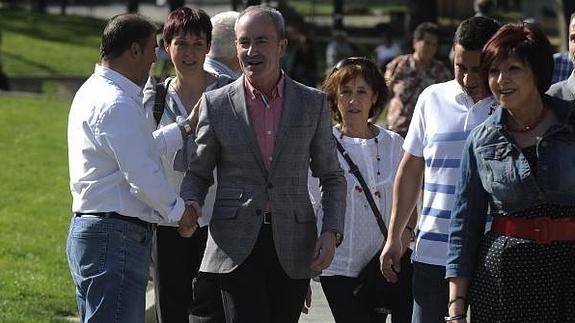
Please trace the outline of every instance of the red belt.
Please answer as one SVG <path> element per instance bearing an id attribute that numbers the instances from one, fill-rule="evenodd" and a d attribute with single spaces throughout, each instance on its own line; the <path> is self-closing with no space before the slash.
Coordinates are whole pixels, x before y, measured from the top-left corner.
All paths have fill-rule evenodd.
<path id="1" fill-rule="evenodd" d="M 534 240 L 538 243 L 545 244 L 555 241 L 575 241 L 575 217 L 560 218 L 552 219 L 548 217 L 538 217 L 530 219 L 522 218 L 495 216 L 492 225 L 491 230 L 496 233 L 504 235 L 527 239 Z"/>

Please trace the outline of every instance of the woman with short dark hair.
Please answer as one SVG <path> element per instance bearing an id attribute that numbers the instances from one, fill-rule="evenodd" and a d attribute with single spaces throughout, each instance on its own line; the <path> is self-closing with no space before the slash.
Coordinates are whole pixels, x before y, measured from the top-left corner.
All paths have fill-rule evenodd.
<path id="1" fill-rule="evenodd" d="M 550 84 L 553 67 L 552 50 L 548 40 L 537 25 L 521 23 L 504 25 L 486 44 L 482 53 L 482 61 L 486 74 L 485 80 L 501 108 L 471 133 L 467 141 L 461 168 L 461 178 L 456 189 L 456 203 L 451 217 L 447 273 L 450 283 L 449 322 L 464 322 L 466 318 L 466 305 L 470 303 L 473 322 L 575 322 L 575 151 L 575 109 L 572 103 L 544 95 Z M 484 235 L 488 213 L 493 219 L 491 230 Z"/>
<path id="2" fill-rule="evenodd" d="M 161 127 L 185 120 L 190 114 L 197 115 L 195 108 L 203 93 L 230 83 L 232 79 L 224 75 L 211 74 L 203 69 L 204 60 L 210 49 L 212 30 L 210 18 L 203 10 L 182 7 L 171 12 L 164 23 L 162 44 L 169 55 L 175 70 L 175 77 L 169 77 L 158 87 L 150 80 L 144 90 L 144 106 L 152 127 Z M 206 203 L 207 207 L 203 209 L 203 216 L 198 219 L 198 228 L 192 237 L 188 238 L 181 237 L 175 224 L 170 223 L 158 225 L 154 233 L 154 240 L 152 254 L 153 260 L 154 285 L 156 293 L 156 309 L 159 322 L 188 322 L 188 318 L 193 296 L 192 281 L 197 277 L 207 238 L 208 223 L 211 217 L 211 203 Z M 176 152 L 164 152 L 161 156 L 164 172 L 171 185 L 179 192 L 187 165 L 195 153 L 196 147 L 193 134 L 184 141 L 182 149 Z M 202 278 L 202 285 L 207 281 L 207 275 Z M 214 188 L 207 194 L 213 198 Z M 217 310 L 222 305 L 216 299 Z M 192 121 L 188 126 L 193 129 Z M 158 103 L 161 107 L 158 113 Z"/>

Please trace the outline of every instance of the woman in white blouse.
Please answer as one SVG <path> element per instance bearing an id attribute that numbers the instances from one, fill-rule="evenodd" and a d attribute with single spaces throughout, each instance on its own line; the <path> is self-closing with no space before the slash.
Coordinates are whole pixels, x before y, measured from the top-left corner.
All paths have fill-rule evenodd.
<path id="1" fill-rule="evenodd" d="M 394 178 L 403 153 L 402 147 L 403 139 L 397 134 L 377 126 L 374 122 L 379 116 L 388 98 L 388 94 L 383 77 L 373 61 L 358 57 L 345 59 L 339 62 L 325 81 L 323 85 L 334 122 L 333 134 L 347 152 L 360 171 L 387 226 L 391 205 Z M 357 179 L 350 171 L 349 165 L 340 153 L 338 153 L 340 164 L 346 175 L 347 183 L 347 206 L 345 220 L 344 238 L 341 245 L 336 249 L 335 256 L 330 266 L 321 273 L 320 281 L 336 322 L 385 322 L 386 313 L 376 313 L 372 307 L 353 294 L 359 283 L 358 276 L 362 270 L 373 258 L 377 258 L 384 243 L 384 237 L 377 223 L 372 209 L 368 203 L 365 193 Z M 398 311 L 392 310 L 392 321 L 397 322 L 411 321 L 411 297 L 410 288 L 402 292 L 409 295 L 389 295 L 399 300 L 403 298 L 405 308 Z M 312 189 L 317 185 L 311 185 L 310 189 L 320 223 L 322 214 L 318 189 Z"/>

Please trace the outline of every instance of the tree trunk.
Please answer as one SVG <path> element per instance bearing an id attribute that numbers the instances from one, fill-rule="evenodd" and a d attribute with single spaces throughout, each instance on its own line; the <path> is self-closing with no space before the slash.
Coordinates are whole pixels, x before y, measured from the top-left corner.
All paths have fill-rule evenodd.
<path id="1" fill-rule="evenodd" d="M 32 10 L 33 12 L 42 13 L 46 13 L 46 0 L 34 0 L 33 3 Z"/>
<path id="2" fill-rule="evenodd" d="M 344 29 L 343 25 L 344 11 L 343 5 L 344 7 L 343 0 L 334 0 L 333 3 L 333 29 L 336 30 L 342 30 Z"/>
<path id="3" fill-rule="evenodd" d="M 128 0 L 127 7 L 128 14 L 129 13 L 137 13 L 139 9 L 139 0 Z"/>
<path id="4" fill-rule="evenodd" d="M 408 0 L 407 3 L 408 12 L 410 13 L 408 17 L 409 20 L 408 25 L 408 35 L 411 35 L 417 26 L 423 22 L 437 22 L 437 1 L 433 0 Z"/>
<path id="5" fill-rule="evenodd" d="M 242 0 L 243 5 L 243 9 L 247 8 L 247 7 L 256 5 L 260 5 L 262 1 L 260 0 Z"/>
<path id="6" fill-rule="evenodd" d="M 241 2 L 240 0 L 231 0 L 231 6 L 233 11 L 239 11 L 239 6 Z"/>
<path id="7" fill-rule="evenodd" d="M 184 0 L 168 0 L 169 8 L 170 12 L 184 6 Z"/>
<path id="8" fill-rule="evenodd" d="M 64 16 L 66 15 L 66 11 L 68 2 L 68 0 L 60 0 L 60 14 Z"/>

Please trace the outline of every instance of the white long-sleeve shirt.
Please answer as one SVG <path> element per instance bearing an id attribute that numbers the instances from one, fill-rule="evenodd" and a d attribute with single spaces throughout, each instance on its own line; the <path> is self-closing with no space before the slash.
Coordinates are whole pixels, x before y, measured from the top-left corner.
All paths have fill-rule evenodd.
<path id="1" fill-rule="evenodd" d="M 94 73 L 82 86 L 76 94 L 70 110 L 68 122 L 68 152 L 71 194 L 73 198 L 72 211 L 85 213 L 94 212 L 116 212 L 126 216 L 136 217 L 148 222 L 158 223 L 179 221 L 186 205 L 167 181 L 160 160 L 160 154 L 170 154 L 181 148 L 183 142 L 180 131 L 175 123 L 155 131 L 153 135 L 142 105 L 142 89 L 124 76 L 111 69 L 96 64 Z"/>
<path id="2" fill-rule="evenodd" d="M 349 165 L 338 151 L 338 156 L 341 166 L 344 171 L 347 183 L 346 211 L 345 215 L 344 238 L 341 244 L 337 249 L 331 265 L 322 272 L 321 276 L 328 276 L 339 275 L 349 277 L 356 277 L 365 266 L 383 246 L 384 239 L 363 190 L 358 190 L 361 186 L 354 175 L 349 172 Z M 379 133 L 376 138 L 368 139 L 354 138 L 343 136 L 338 129 L 334 127 L 333 134 L 340 142 L 351 158 L 358 167 L 371 192 L 386 225 L 388 227 L 393 191 L 393 183 L 403 152 L 402 145 L 404 140 L 397 134 L 379 127 Z M 321 226 L 323 213 L 321 207 L 321 198 L 317 182 L 310 180 L 310 192 L 315 211 L 318 217 L 318 225 Z M 380 161 L 376 160 L 379 155 Z"/>

